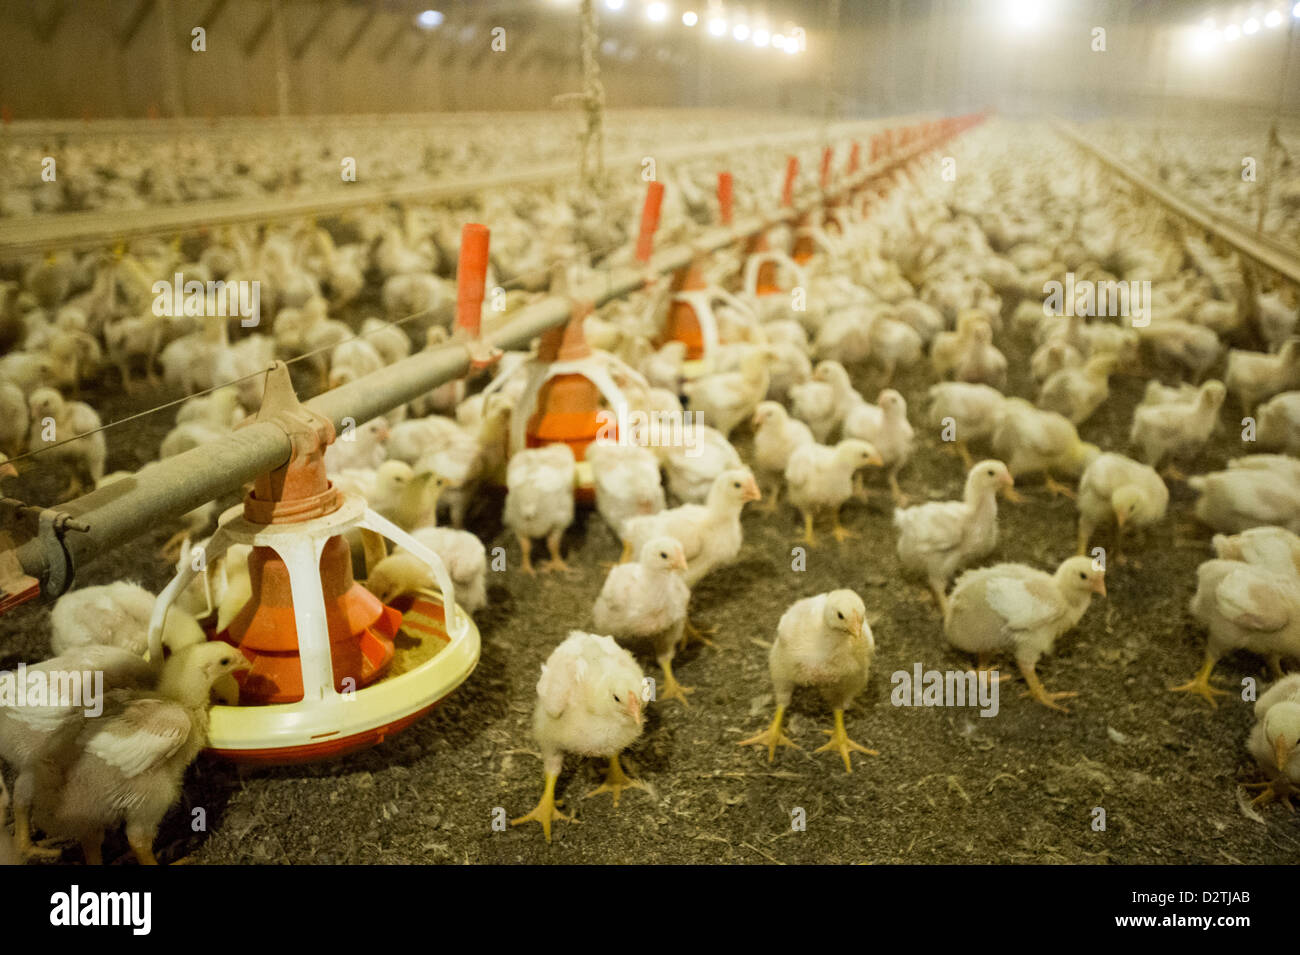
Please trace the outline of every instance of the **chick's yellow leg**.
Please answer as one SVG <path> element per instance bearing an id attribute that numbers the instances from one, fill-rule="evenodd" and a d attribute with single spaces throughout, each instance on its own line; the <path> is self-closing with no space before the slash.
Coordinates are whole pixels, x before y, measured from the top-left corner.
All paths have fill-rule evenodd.
<path id="1" fill-rule="evenodd" d="M 773 763 L 775 751 L 778 745 L 791 747 L 797 749 L 802 749 L 780 731 L 785 711 L 785 707 L 778 705 L 772 722 L 766 731 L 741 741 L 737 745 L 744 746 L 755 745 L 766 746 L 768 750 L 768 761 Z"/>
<path id="2" fill-rule="evenodd" d="M 103 831 L 98 831 L 87 836 L 81 840 L 84 863 L 89 866 L 99 866 L 103 864 L 102 851 Z"/>
<path id="3" fill-rule="evenodd" d="M 1079 694 L 1070 691 L 1052 692 L 1047 691 L 1036 673 L 1035 664 L 1020 662 L 1019 666 L 1023 677 L 1028 685 L 1028 691 L 1023 695 L 1031 697 L 1047 707 L 1063 712 L 1068 712 L 1067 708 L 1056 702 L 1057 700 L 1074 697 Z"/>
<path id="4" fill-rule="evenodd" d="M 717 644 L 708 638 L 708 635 L 717 633 L 718 627 L 701 628 L 688 619 L 684 622 L 683 634 L 680 644 L 680 648 L 684 649 L 694 642 L 701 643 L 713 649 L 717 649 Z"/>
<path id="5" fill-rule="evenodd" d="M 1298 791 L 1286 781 L 1278 779 L 1273 779 L 1266 782 L 1245 783 L 1244 786 L 1249 789 L 1261 789 L 1259 793 L 1251 802 L 1251 806 L 1264 806 L 1276 801 L 1282 802 L 1290 812 L 1295 813 L 1295 808 L 1291 801 L 1291 797 Z"/>
<path id="6" fill-rule="evenodd" d="M 804 528 L 803 541 L 808 547 L 812 547 L 816 546 L 816 539 L 814 529 L 814 518 L 812 510 L 803 510 Z"/>
<path id="7" fill-rule="evenodd" d="M 1063 496 L 1073 500 L 1076 496 L 1074 489 L 1065 484 L 1057 481 L 1049 474 L 1045 476 L 1044 482 L 1046 488 L 1054 497 Z"/>
<path id="8" fill-rule="evenodd" d="M 684 706 L 690 706 L 685 695 L 694 692 L 694 688 L 683 686 L 677 682 L 672 670 L 672 658 L 671 654 L 658 657 L 658 662 L 664 674 L 663 685 L 657 690 L 657 699 L 661 701 L 672 700 L 678 700 Z"/>
<path id="9" fill-rule="evenodd" d="M 145 866 L 156 866 L 158 863 L 153 851 L 153 833 L 134 831 L 127 830 L 128 841 L 140 865 Z"/>
<path id="10" fill-rule="evenodd" d="M 855 751 L 874 756 L 880 755 L 878 751 L 865 747 L 851 740 L 847 735 L 844 724 L 843 709 L 836 709 L 834 713 L 835 725 L 834 729 L 822 731 L 831 737 L 829 741 L 813 752 L 838 751 L 841 755 L 847 772 L 852 773 L 850 753 Z"/>
<path id="11" fill-rule="evenodd" d="M 648 786 L 643 782 L 627 776 L 622 769 L 617 753 L 610 758 L 604 781 L 600 786 L 586 794 L 585 798 L 590 798 L 608 791 L 612 793 L 614 807 L 618 807 L 622 790 L 628 788 L 640 788 L 648 791 Z"/>
<path id="12" fill-rule="evenodd" d="M 848 539 L 858 537 L 857 533 L 846 528 L 841 524 L 839 508 L 834 511 L 834 523 L 832 532 L 837 541 L 842 543 Z"/>
<path id="13" fill-rule="evenodd" d="M 1208 679 L 1217 661 L 1208 657 L 1193 679 L 1184 684 L 1171 688 L 1170 692 L 1189 692 L 1200 696 L 1207 700 L 1213 707 L 1217 708 L 1217 703 L 1214 698 L 1215 694 L 1227 696 L 1232 695 L 1227 691 L 1221 690 L 1211 685 Z"/>
<path id="14" fill-rule="evenodd" d="M 538 804 L 534 809 L 524 816 L 511 820 L 511 825 L 515 826 L 530 821 L 538 822 L 542 827 L 547 844 L 551 843 L 551 824 L 554 820 L 571 821 L 572 817 L 561 813 L 557 808 L 554 794 L 558 773 L 546 773 L 544 791 Z"/>
<path id="15" fill-rule="evenodd" d="M 559 529 L 547 537 L 547 541 L 550 558 L 543 566 L 543 570 L 568 572 L 571 568 L 563 561 L 561 554 L 561 542 L 563 531 Z"/>
<path id="16" fill-rule="evenodd" d="M 52 859 L 59 859 L 62 855 L 62 850 L 57 848 L 38 845 L 32 841 L 31 836 L 30 813 L 28 807 L 15 804 L 13 808 L 14 822 L 14 838 L 15 848 L 24 861 Z M 0 826 L 4 821 L 0 820 Z"/>
<path id="17" fill-rule="evenodd" d="M 531 540 L 524 537 L 518 537 L 522 556 L 521 570 L 533 577 L 536 572 L 531 563 Z"/>

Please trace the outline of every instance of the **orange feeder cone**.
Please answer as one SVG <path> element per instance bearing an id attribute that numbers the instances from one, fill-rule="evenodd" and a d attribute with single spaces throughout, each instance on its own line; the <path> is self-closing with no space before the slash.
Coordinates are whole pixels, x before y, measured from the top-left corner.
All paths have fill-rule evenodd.
<path id="1" fill-rule="evenodd" d="M 663 341 L 680 341 L 686 345 L 686 360 L 698 360 L 704 357 L 704 341 L 699 319 L 694 308 L 689 302 L 674 297 L 669 309 Z M 672 293 L 676 293 L 702 290 L 707 287 L 700 262 L 697 258 L 674 278 Z"/>
<path id="2" fill-rule="evenodd" d="M 270 547 L 255 546 L 249 558 L 251 598 L 218 638 L 240 648 L 251 664 L 251 670 L 236 675 L 241 687 L 241 704 L 287 703 L 302 700 L 304 693 L 296 615 L 288 567 L 280 554 Z M 263 405 L 253 421 L 274 421 L 291 436 L 293 451 L 288 463 L 258 478 L 244 502 L 244 520 L 259 525 L 304 523 L 336 512 L 343 500 L 326 475 L 323 454 L 335 437 L 332 423 L 299 405 L 284 365 L 278 363 L 269 376 Z M 341 692 L 361 688 L 382 676 L 394 656 L 393 638 L 401 622 L 401 614 L 385 605 L 353 580 L 350 551 L 346 538 L 333 535 L 323 545 L 319 565 L 335 689 Z"/>
<path id="3" fill-rule="evenodd" d="M 776 294 L 783 292 L 777 281 L 776 262 L 768 260 L 762 263 L 759 268 L 757 279 L 756 295 L 761 296 Z M 751 255 L 770 251 L 770 246 L 765 233 L 760 232 L 751 241 L 746 250 L 746 255 Z"/>
<path id="4" fill-rule="evenodd" d="M 577 461 L 584 461 L 586 448 L 601 434 L 601 392 L 597 385 L 585 374 L 575 372 L 553 375 L 542 384 L 537 394 L 536 409 L 528 419 L 525 435 L 525 446 L 532 448 L 557 443 L 565 443 L 571 448 Z M 546 362 L 580 362 L 593 356 L 583 331 L 583 322 L 591 310 L 590 305 L 577 307 L 566 326 L 550 330 L 543 335 L 539 350 L 539 360 Z"/>

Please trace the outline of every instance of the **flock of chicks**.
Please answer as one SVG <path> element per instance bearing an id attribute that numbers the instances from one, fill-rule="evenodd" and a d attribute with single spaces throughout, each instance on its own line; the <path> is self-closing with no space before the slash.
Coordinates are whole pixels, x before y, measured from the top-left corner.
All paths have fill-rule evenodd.
<path id="1" fill-rule="evenodd" d="M 1244 648 L 1268 659 L 1280 679 L 1259 697 L 1248 749 L 1268 776 L 1260 799 L 1289 799 L 1300 779 L 1300 678 L 1281 676 L 1281 659 L 1300 659 L 1300 473 L 1294 410 L 1300 395 L 1300 359 L 1276 303 L 1293 291 L 1246 289 L 1237 264 L 1104 187 L 1091 167 L 1073 168 L 1045 141 L 1041 161 L 1010 166 L 984 131 L 966 135 L 956 153 L 971 173 L 951 188 L 924 165 L 862 212 L 839 206 L 811 229 L 820 253 L 802 265 L 806 308 L 789 295 L 730 295 L 716 310 L 720 341 L 707 376 L 689 378 L 681 343 L 656 344 L 668 290 L 657 286 L 585 319 L 585 334 L 633 408 L 674 420 L 690 441 L 656 443 L 635 424 L 624 440 L 587 447 L 597 510 L 624 546 L 592 604 L 590 630 L 573 630 L 542 666 L 532 723 L 546 779 L 539 805 L 514 823 L 539 822 L 547 840 L 561 814 L 555 792 L 565 753 L 609 760 L 602 793 L 642 785 L 625 774 L 618 757 L 643 731 L 647 702 L 689 699 L 672 663 L 686 641 L 708 639 L 688 614 L 697 583 L 738 559 L 743 544 L 742 511 L 756 501 L 775 514 L 782 493 L 802 518 L 801 546 L 818 547 L 817 519 L 826 516 L 841 546 L 855 536 L 839 519 L 844 504 L 871 496 L 866 469 L 879 469 L 893 501 L 898 560 L 933 593 L 944 638 L 986 671 L 998 656 L 1012 656 L 1033 700 L 1056 711 L 1071 694 L 1046 690 L 1036 667 L 1106 589 L 1106 570 L 1123 563 L 1120 541 L 1165 518 L 1178 465 L 1194 464 L 1230 397 L 1256 420 L 1258 445 L 1285 453 L 1245 455 L 1222 470 L 1186 479 L 1200 493 L 1194 515 L 1215 530 L 1215 557 L 1201 566 L 1190 612 L 1209 633 L 1203 670 L 1183 688 L 1215 701 L 1209 675 L 1220 656 Z M 167 618 L 166 662 L 141 659 L 153 595 L 127 582 L 72 591 L 55 607 L 55 657 L 41 666 L 75 669 L 93 653 L 118 702 L 101 718 L 0 708 L 0 758 L 15 768 L 15 835 L 21 856 L 37 855 L 28 826 L 81 842 L 93 860 L 104 829 L 122 821 L 141 861 L 201 741 L 208 697 L 235 702 L 241 655 L 205 641 L 197 620 L 214 616 L 217 633 L 250 598 L 246 553 L 235 547 L 182 595 Z M 519 542 L 521 571 L 534 574 L 533 542 L 547 542 L 546 570 L 564 571 L 564 532 L 574 522 L 579 463 L 568 445 L 509 452 L 509 423 L 521 399 L 530 355 L 512 352 L 496 367 L 496 379 L 475 394 L 454 383 L 332 445 L 325 459 L 333 480 L 440 554 L 469 613 L 487 603 L 488 561 L 483 541 L 462 527 L 491 484 L 506 486 L 502 520 Z M 741 746 L 797 746 L 781 729 L 796 686 L 816 687 L 833 714 L 826 745 L 852 773 L 852 752 L 875 753 L 849 737 L 844 714 L 868 682 L 876 647 L 863 598 L 847 587 L 797 600 L 779 619 L 769 661 L 777 711 L 768 727 Z M 1049 490 L 1078 500 L 1078 551 L 1049 572 L 1021 563 L 985 563 L 998 547 L 998 497 L 1023 502 L 1016 483 L 1039 475 Z M 1149 325 L 1044 314 L 1043 285 L 1068 270 L 1095 280 L 1140 278 L 1152 284 Z M 898 478 L 917 452 L 920 420 L 967 462 L 962 499 L 910 504 Z M 1127 436 L 1136 458 L 1083 441 L 1076 428 L 1107 402 L 1111 376 L 1154 372 L 1179 384 L 1150 383 Z M 384 601 L 433 584 L 422 564 L 401 550 L 370 563 L 366 585 Z M 177 428 L 197 420 L 228 430 L 244 412 L 237 388 L 188 401 Z M 1032 340 L 1035 401 L 1008 394 L 1007 336 Z M 928 364 L 937 380 L 916 427 L 902 394 L 890 387 L 896 371 Z M 739 252 L 715 255 L 707 277 L 729 285 L 743 261 Z M 847 368 L 874 368 L 884 380 L 874 402 L 859 393 Z M 183 562 L 212 515 L 189 515 L 178 541 Z M 149 750 L 154 717 L 174 720 L 171 750 Z M 650 648 L 663 676 L 652 685 L 626 646 Z M 1110 554 L 1088 549 L 1102 527 L 1115 528 Z M 773 246 L 790 247 L 791 229 L 769 231 Z M 1222 364 L 1224 379 L 1201 380 Z"/>

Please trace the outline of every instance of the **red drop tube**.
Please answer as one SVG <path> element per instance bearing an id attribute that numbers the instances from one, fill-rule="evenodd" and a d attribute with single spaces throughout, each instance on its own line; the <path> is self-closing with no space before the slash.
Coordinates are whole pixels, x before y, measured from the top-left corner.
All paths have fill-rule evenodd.
<path id="1" fill-rule="evenodd" d="M 718 183 L 717 187 L 721 225 L 730 226 L 733 220 L 733 181 L 732 174 L 726 170 L 718 174 Z"/>
<path id="2" fill-rule="evenodd" d="M 833 148 L 830 146 L 825 146 L 822 152 L 819 179 L 820 188 L 824 190 L 828 188 L 830 184 L 831 174 L 831 166 L 833 158 Z"/>
<path id="3" fill-rule="evenodd" d="M 782 195 L 782 206 L 789 207 L 793 205 L 794 191 L 794 185 L 798 174 L 799 162 L 797 156 L 789 156 L 787 162 L 787 166 Z"/>
<path id="4" fill-rule="evenodd" d="M 482 305 L 485 294 L 485 285 L 489 254 L 490 231 L 484 224 L 468 223 L 463 226 L 457 273 L 458 284 L 456 324 L 473 338 L 479 338 Z"/>
<path id="5" fill-rule="evenodd" d="M 856 173 L 859 167 L 860 159 L 860 143 L 855 140 L 852 144 L 849 158 L 847 171 L 850 176 Z"/>
<path id="6" fill-rule="evenodd" d="M 654 238 L 659 222 L 664 190 L 663 184 L 657 181 L 651 181 L 648 186 L 642 212 L 636 250 L 636 259 L 644 264 L 648 264 L 652 256 Z"/>

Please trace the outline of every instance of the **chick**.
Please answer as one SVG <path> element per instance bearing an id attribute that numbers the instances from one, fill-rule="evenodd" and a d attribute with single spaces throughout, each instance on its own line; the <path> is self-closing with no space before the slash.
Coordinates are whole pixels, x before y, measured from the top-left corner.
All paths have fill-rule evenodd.
<path id="1" fill-rule="evenodd" d="M 1080 440 L 1075 426 L 1062 415 L 1039 409 L 1019 398 L 1009 398 L 1004 402 L 992 439 L 994 453 L 1005 462 L 1012 476 L 1018 478 L 1028 474 L 1043 473 L 1046 487 L 1055 495 L 1075 496 L 1073 490 L 1055 481 L 1053 473 L 1076 477 L 1100 451 L 1096 446 Z M 1019 495 L 1007 494 L 1010 500 L 1019 500 Z"/>
<path id="2" fill-rule="evenodd" d="M 66 593 L 56 601 L 51 611 L 51 648 L 56 657 L 74 648 L 95 644 L 126 650 L 142 658 L 148 649 L 148 629 L 156 598 L 152 593 L 137 584 L 127 581 L 119 581 L 111 584 L 80 588 Z"/>
<path id="3" fill-rule="evenodd" d="M 1157 467 L 1168 458 L 1189 456 L 1201 449 L 1209 439 L 1218 421 L 1218 415 L 1226 393 L 1223 384 L 1214 379 L 1202 384 L 1192 403 L 1168 402 L 1155 405 L 1140 404 L 1135 410 L 1129 438 L 1130 443 L 1140 448 L 1143 461 L 1153 467 Z M 1175 467 L 1167 472 L 1176 479 L 1182 477 Z"/>
<path id="4" fill-rule="evenodd" d="M 784 407 L 776 401 L 764 401 L 759 404 L 752 419 L 754 434 L 754 470 L 760 482 L 760 490 L 765 483 L 768 489 L 763 493 L 768 502 L 764 507 L 769 513 L 776 510 L 781 487 L 782 478 L 790 456 L 797 447 L 813 443 L 813 432 L 805 423 L 789 416 Z"/>
<path id="5" fill-rule="evenodd" d="M 1062 414 L 1077 426 L 1087 420 L 1109 397 L 1109 377 L 1116 367 L 1117 359 L 1113 354 L 1101 354 L 1090 358 L 1082 367 L 1061 368 L 1046 379 L 1041 386 L 1037 401 L 1039 407 Z"/>
<path id="6" fill-rule="evenodd" d="M 30 423 L 29 446 L 33 451 L 49 447 L 48 458 L 55 461 L 69 462 L 69 485 L 62 496 L 66 499 L 79 495 L 87 486 L 83 478 L 89 475 L 91 488 L 104 476 L 107 453 L 106 442 L 99 415 L 87 404 L 77 401 L 67 402 L 54 388 L 40 387 L 31 392 L 29 399 Z"/>
<path id="7" fill-rule="evenodd" d="M 1235 533 L 1254 527 L 1270 525 L 1282 527 L 1300 534 L 1300 480 L 1281 469 L 1247 466 L 1240 463 L 1271 456 L 1253 455 L 1230 463 L 1229 469 L 1188 478 L 1188 486 L 1200 494 L 1193 508 L 1197 519 L 1218 532 Z"/>
<path id="8" fill-rule="evenodd" d="M 623 642 L 633 639 L 649 639 L 653 644 L 657 661 L 664 673 L 664 684 L 657 694 L 658 700 L 676 699 L 687 705 L 686 694 L 693 691 L 677 682 L 672 670 L 672 661 L 677 647 L 682 641 L 691 591 L 681 576 L 689 568 L 682 546 L 675 538 L 661 537 L 650 540 L 643 546 L 637 563 L 620 564 L 612 568 L 605 581 L 594 607 L 593 618 L 596 629 Z"/>
<path id="9" fill-rule="evenodd" d="M 570 570 L 561 557 L 561 541 L 564 531 L 572 524 L 574 516 L 574 488 L 576 480 L 576 464 L 572 450 L 566 444 L 553 444 L 545 447 L 520 451 L 510 460 L 507 472 L 507 494 L 504 507 L 503 522 L 515 532 L 522 551 L 522 570 L 532 576 L 535 572 L 530 559 L 532 538 L 546 537 L 550 558 L 543 570 Z"/>
<path id="10" fill-rule="evenodd" d="M 1056 640 L 1075 626 L 1086 612 L 1092 594 L 1106 595 L 1104 572 L 1095 568 L 1091 558 L 1075 556 L 1065 560 L 1052 575 L 1022 564 L 1003 564 L 967 571 L 958 579 L 950 597 L 944 625 L 945 635 L 951 646 L 977 655 L 978 666 L 984 670 L 988 653 L 1010 649 L 1034 699 L 1053 709 L 1067 711 L 1056 700 L 1078 695 L 1071 692 L 1048 693 L 1037 675 L 1035 666 L 1042 655 L 1051 651 Z"/>
<path id="11" fill-rule="evenodd" d="M 156 865 L 152 846 L 162 819 L 179 798 L 184 773 L 206 744 L 211 690 L 219 679 L 249 666 L 241 652 L 225 643 L 195 644 L 176 653 L 163 666 L 155 692 L 119 691 L 110 694 L 101 716 L 86 721 L 70 746 L 71 758 L 58 779 L 39 779 L 34 804 L 36 822 L 49 833 L 80 841 L 88 864 L 101 864 L 101 843 L 108 828 L 125 822 L 128 841 L 141 864 Z"/>
<path id="12" fill-rule="evenodd" d="M 364 497 L 372 509 L 406 531 L 432 521 L 436 512 L 437 500 L 447 483 L 441 476 L 430 471 L 418 472 L 404 461 L 384 461 L 377 469 L 349 469 L 331 475 L 331 481 L 339 490 Z"/>
<path id="13" fill-rule="evenodd" d="M 377 468 L 387 459 L 386 445 L 392 433 L 386 418 L 378 417 L 345 432 L 325 449 L 324 459 L 327 471 L 332 474 L 343 470 Z"/>
<path id="14" fill-rule="evenodd" d="M 1252 803 L 1261 806 L 1277 799 L 1293 810 L 1290 798 L 1300 792 L 1300 674 L 1294 674 L 1277 681 L 1257 699 L 1254 709 L 1256 720 L 1247 741 L 1247 749 L 1268 778 L 1265 782 L 1246 784 L 1262 790 Z"/>
<path id="15" fill-rule="evenodd" d="M 846 415 L 842 423 L 843 438 L 854 438 L 868 442 L 879 452 L 883 467 L 887 468 L 887 478 L 895 505 L 904 506 L 907 500 L 898 483 L 898 474 L 911 458 L 914 446 L 914 430 L 908 421 L 906 401 L 900 393 L 891 388 L 880 391 L 875 405 L 863 403 L 854 407 Z"/>
<path id="16" fill-rule="evenodd" d="M 1267 569 L 1280 574 L 1294 573 L 1300 579 L 1300 536 L 1283 528 L 1270 526 L 1262 526 L 1243 531 L 1234 535 L 1216 534 L 1211 541 L 1217 557 L 1226 560 L 1235 560 Z"/>
<path id="17" fill-rule="evenodd" d="M 834 729 L 825 732 L 832 738 L 815 752 L 835 751 L 841 755 L 847 772 L 852 772 L 851 751 L 880 755 L 877 751 L 862 746 L 849 738 L 844 725 L 844 711 L 867 683 L 876 646 L 862 599 L 851 590 L 837 590 L 796 601 L 781 617 L 769 656 L 769 665 L 776 701 L 776 712 L 768 730 L 737 744 L 767 746 L 768 761 L 772 763 L 777 745 L 800 748 L 781 732 L 782 722 L 796 686 L 816 686 L 834 713 Z"/>
<path id="18" fill-rule="evenodd" d="M 741 362 L 738 371 L 715 374 L 684 384 L 682 389 L 689 401 L 689 409 L 698 413 L 703 422 L 715 428 L 728 438 L 734 428 L 752 415 L 757 405 L 766 396 L 770 379 L 768 364 L 772 354 L 763 347 L 755 347 L 748 350 Z"/>
<path id="19" fill-rule="evenodd" d="M 1300 454 L 1300 391 L 1290 391 L 1276 396 L 1258 407 L 1256 416 L 1258 423 L 1257 437 L 1261 448 L 1293 454 Z"/>
<path id="20" fill-rule="evenodd" d="M 1165 515 L 1169 499 L 1169 492 L 1164 482 L 1154 469 L 1117 453 L 1102 453 L 1090 463 L 1080 478 L 1077 502 L 1079 517 L 1077 539 L 1077 554 L 1086 554 L 1092 535 L 1100 524 L 1114 520 L 1116 527 L 1116 551 L 1123 532 L 1129 528 L 1140 529 L 1160 521 Z"/>
<path id="21" fill-rule="evenodd" d="M 996 548 L 998 537 L 996 496 L 999 489 L 1011 489 L 1015 482 L 1004 463 L 994 460 L 987 460 L 974 465 L 969 472 L 962 501 L 933 502 L 894 511 L 894 523 L 899 533 L 897 548 L 899 560 L 905 569 L 924 574 L 941 612 L 947 614 L 946 586 L 956 571 L 987 556 Z"/>
<path id="22" fill-rule="evenodd" d="M 456 602 L 470 615 L 477 613 L 486 603 L 486 580 L 487 570 L 486 549 L 476 536 L 468 532 L 449 528 L 426 527 L 414 530 L 411 536 L 435 553 L 443 562 L 455 588 Z M 370 567 L 365 585 L 380 601 L 387 604 L 403 595 L 421 590 L 440 590 L 436 578 L 425 562 L 402 548 Z"/>
<path id="23" fill-rule="evenodd" d="M 1197 569 L 1198 587 L 1189 605 L 1193 617 L 1205 627 L 1208 633 L 1204 664 L 1191 681 L 1170 689 L 1174 691 L 1195 693 L 1216 706 L 1214 695 L 1231 695 L 1212 686 L 1209 678 L 1218 660 L 1226 654 L 1243 649 L 1265 657 L 1280 678 L 1282 657 L 1300 659 L 1300 581 L 1292 574 L 1280 574 L 1260 567 L 1229 560 L 1214 559 L 1202 563 Z"/>
<path id="24" fill-rule="evenodd" d="M 533 735 L 541 747 L 545 780 L 544 791 L 538 805 L 529 813 L 510 822 L 514 826 L 533 820 L 541 825 L 547 842 L 551 841 L 551 823 L 556 820 L 572 820 L 558 810 L 554 795 L 565 752 L 610 760 L 604 783 L 586 797 L 610 791 L 616 807 L 623 789 L 633 787 L 645 788 L 645 784 L 625 776 L 618 755 L 640 736 L 644 720 L 641 696 L 644 677 L 633 657 L 610 637 L 574 631 L 554 650 L 541 670 L 533 719 Z"/>
<path id="25" fill-rule="evenodd" d="M 722 433 L 706 425 L 694 424 L 690 432 L 691 441 L 662 448 L 662 461 L 669 491 L 680 501 L 698 503 L 706 499 L 717 477 L 723 472 L 743 466 L 740 455 Z"/>
<path id="26" fill-rule="evenodd" d="M 1300 388 L 1300 338 L 1287 339 L 1276 354 L 1234 349 L 1229 351 L 1225 383 L 1228 391 L 1238 398 L 1244 413 L 1251 414 L 1260 402 L 1285 391 Z"/>
<path id="27" fill-rule="evenodd" d="M 990 441 L 995 430 L 1006 398 L 1000 391 L 987 385 L 962 382 L 942 382 L 931 387 L 928 391 L 929 404 L 928 419 L 931 425 L 943 434 L 951 424 L 952 432 L 952 444 L 968 470 L 975 463 L 969 451 L 969 443 Z"/>
<path id="28" fill-rule="evenodd" d="M 69 758 L 65 748 L 79 733 L 86 711 L 79 705 L 14 706 L 4 705 L 0 707 L 0 759 L 16 770 L 14 813 L 16 850 L 23 859 L 59 856 L 59 851 L 33 845 L 31 838 L 31 811 L 38 783 L 42 779 L 59 780 Z M 28 672 L 39 671 L 52 675 L 92 672 L 102 674 L 103 690 L 142 689 L 152 685 L 156 675 L 154 669 L 138 655 L 116 647 L 89 645 L 76 648 L 28 668 Z"/>
<path id="29" fill-rule="evenodd" d="M 621 537 L 625 521 L 632 516 L 656 513 L 664 509 L 666 503 L 659 463 L 653 452 L 640 446 L 597 442 L 588 447 L 584 459 L 592 465 L 597 510 L 615 533 Z"/>
<path id="30" fill-rule="evenodd" d="M 812 380 L 792 387 L 789 392 L 793 414 L 808 424 L 818 442 L 825 443 L 836 430 L 850 408 L 864 400 L 853 388 L 847 372 L 838 361 L 820 361 L 814 370 Z"/>
<path id="31" fill-rule="evenodd" d="M 715 479 L 705 504 L 686 504 L 654 514 L 629 518 L 624 525 L 624 546 L 639 554 L 650 541 L 663 537 L 672 537 L 681 544 L 688 563 L 684 578 L 688 586 L 692 587 L 712 570 L 734 560 L 740 551 L 743 539 L 740 517 L 745 503 L 761 500 L 761 494 L 749 469 L 739 468 L 723 472 Z"/>

